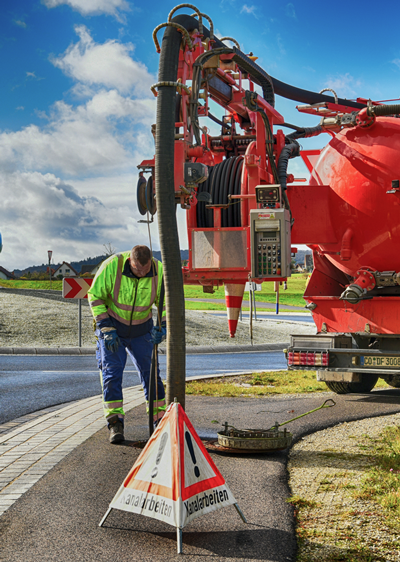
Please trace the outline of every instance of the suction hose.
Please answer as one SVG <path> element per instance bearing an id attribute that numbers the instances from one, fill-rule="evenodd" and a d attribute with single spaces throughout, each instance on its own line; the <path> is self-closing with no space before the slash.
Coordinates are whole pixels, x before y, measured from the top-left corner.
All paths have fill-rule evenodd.
<path id="1" fill-rule="evenodd" d="M 367 109 L 367 115 L 370 116 L 375 116 L 375 117 L 392 115 L 399 114 L 400 114 L 400 107 L 399 103 L 394 105 L 383 105 L 369 106 Z"/>
<path id="2" fill-rule="evenodd" d="M 183 283 L 179 240 L 176 217 L 174 174 L 175 109 L 176 99 L 176 92 L 174 87 L 168 86 L 160 86 L 158 90 L 157 104 L 156 151 L 156 163 L 155 172 L 159 233 L 164 276 L 166 304 L 167 336 L 166 344 L 167 352 L 167 389 L 166 400 L 168 406 L 176 398 L 183 408 L 185 407 L 185 309 Z M 179 54 L 182 36 L 176 28 L 168 26 L 163 37 L 160 57 L 158 82 L 176 82 L 177 77 Z"/>

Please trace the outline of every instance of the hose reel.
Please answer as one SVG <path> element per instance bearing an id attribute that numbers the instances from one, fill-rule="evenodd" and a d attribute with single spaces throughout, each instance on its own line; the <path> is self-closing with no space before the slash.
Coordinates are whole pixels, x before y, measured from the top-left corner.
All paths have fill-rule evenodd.
<path id="1" fill-rule="evenodd" d="M 221 211 L 221 226 L 230 228 L 241 226 L 241 212 L 240 199 L 232 203 L 227 195 L 240 195 L 241 191 L 241 179 L 243 163 L 244 159 L 242 155 L 225 159 L 221 163 L 209 168 L 209 175 L 206 181 L 199 185 L 198 191 L 197 218 L 197 228 L 212 228 L 214 224 L 213 210 L 207 207 L 211 204 L 230 205 Z"/>
<path id="2" fill-rule="evenodd" d="M 141 215 L 145 215 L 148 211 L 152 216 L 156 213 L 157 208 L 152 174 L 147 180 L 142 176 L 139 177 L 137 185 L 137 203 L 138 209 Z"/>

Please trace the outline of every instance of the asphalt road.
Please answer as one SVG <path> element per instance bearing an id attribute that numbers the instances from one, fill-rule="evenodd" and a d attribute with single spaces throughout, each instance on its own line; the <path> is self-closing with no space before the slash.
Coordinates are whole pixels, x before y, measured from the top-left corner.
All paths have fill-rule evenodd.
<path id="1" fill-rule="evenodd" d="M 232 506 L 194 520 L 183 530 L 183 555 L 176 555 L 176 529 L 155 520 L 114 509 L 101 529 L 98 525 L 113 497 L 140 453 L 140 449 L 134 448 L 133 440 L 147 438 L 145 409 L 144 404 L 128 413 L 126 423 L 126 440 L 121 446 L 110 446 L 105 428 L 78 447 L 41 479 L 0 518 L 0 533 L 2 537 L 2 557 L 9 562 L 109 562 L 116 557 L 119 562 L 152 562 L 156 560 L 202 562 L 209 560 L 228 562 L 246 561 L 295 562 L 296 554 L 293 511 L 286 499 L 290 494 L 287 483 L 287 451 L 258 455 L 227 455 L 212 453 L 213 458 L 248 521 L 247 525 L 243 523 Z M 281 422 L 317 407 L 328 397 L 334 397 L 336 406 L 299 419 L 287 426 L 296 440 L 307 434 L 341 422 L 391 413 L 400 411 L 400 389 L 374 391 L 368 395 L 336 396 L 328 392 L 310 395 L 251 398 L 186 397 L 186 412 L 200 436 L 213 436 L 225 420 L 240 428 L 253 427 L 268 428 L 277 420 Z"/>
<path id="2" fill-rule="evenodd" d="M 0 364 L 0 424 L 30 413 L 52 406 L 96 395 L 102 393 L 94 356 L 2 356 Z M 252 370 L 275 369 L 286 369 L 286 362 L 282 352 L 241 353 L 186 355 L 187 378 L 210 374 L 221 374 Z M 140 384 L 138 374 L 129 358 L 124 375 L 124 388 Z M 166 356 L 159 355 L 161 374 L 165 379 L 166 367 Z"/>

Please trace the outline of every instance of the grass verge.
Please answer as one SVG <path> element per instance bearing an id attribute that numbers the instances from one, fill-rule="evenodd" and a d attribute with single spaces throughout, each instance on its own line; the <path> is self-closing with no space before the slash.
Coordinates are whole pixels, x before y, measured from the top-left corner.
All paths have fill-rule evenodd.
<path id="1" fill-rule="evenodd" d="M 372 445 L 369 453 L 375 460 L 375 466 L 365 474 L 362 483 L 361 489 L 356 493 L 356 497 L 363 499 L 372 500 L 378 503 L 382 509 L 390 518 L 390 522 L 400 532 L 400 426 L 390 426 L 385 429 L 379 440 Z"/>
<path id="2" fill-rule="evenodd" d="M 50 280 L 6 280 L 0 279 L 0 286 L 8 288 L 20 289 L 41 290 L 55 290 L 62 291 L 62 280 L 52 280 L 50 284 Z"/>
<path id="3" fill-rule="evenodd" d="M 280 287 L 279 300 L 281 305 L 286 305 L 304 307 L 305 303 L 303 296 L 309 274 L 294 274 L 287 280 L 287 290 L 283 291 L 283 286 Z M 213 294 L 205 294 L 200 286 L 187 285 L 184 289 L 186 298 L 225 299 L 224 287 L 217 288 Z M 274 282 L 264 282 L 261 291 L 255 291 L 255 301 L 275 303 L 276 299 L 276 294 L 274 291 Z M 245 293 L 244 300 L 248 299 L 248 293 Z"/>
<path id="4" fill-rule="evenodd" d="M 400 545 L 400 431 L 399 425 L 389 425 L 385 429 L 371 428 L 371 434 L 358 432 L 354 435 L 343 433 L 341 443 L 336 450 L 332 448 L 329 434 L 325 436 L 327 440 L 327 448 L 321 450 L 321 441 L 312 436 L 301 445 L 297 445 L 289 463 L 289 468 L 294 495 L 287 500 L 293 507 L 296 520 L 296 531 L 298 543 L 297 562 L 398 562 Z M 299 474 L 307 470 L 307 485 Z"/>
<path id="5" fill-rule="evenodd" d="M 191 395 L 216 396 L 228 397 L 243 396 L 259 396 L 276 394 L 305 393 L 318 392 L 327 390 L 326 385 L 322 382 L 316 381 L 315 371 L 272 371 L 274 372 L 257 373 L 246 375 L 242 375 L 231 377 L 199 380 L 186 383 L 186 394 Z"/>
<path id="6" fill-rule="evenodd" d="M 328 389 L 324 382 L 316 381 L 316 371 L 291 370 L 289 371 L 284 370 L 282 371 L 275 371 L 245 375 L 231 376 L 193 381 L 186 383 L 186 394 L 190 395 L 209 396 L 231 397 L 246 396 L 261 396 L 279 394 L 287 394 L 308 393 L 328 391 Z M 389 386 L 383 380 L 379 380 L 376 387 L 385 387 Z"/>

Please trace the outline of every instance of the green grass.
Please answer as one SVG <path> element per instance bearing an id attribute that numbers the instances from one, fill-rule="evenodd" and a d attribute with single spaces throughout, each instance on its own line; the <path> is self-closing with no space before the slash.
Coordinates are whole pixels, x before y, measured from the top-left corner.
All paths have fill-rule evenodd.
<path id="1" fill-rule="evenodd" d="M 197 302 L 185 301 L 185 309 L 188 310 L 197 310 L 220 311 L 226 311 L 226 305 L 222 303 L 217 303 Z M 242 310 L 246 310 L 243 307 Z"/>
<path id="2" fill-rule="evenodd" d="M 14 280 L 6 280 L 0 279 L 0 286 L 4 287 L 20 289 L 43 290 L 62 290 L 62 280 L 52 280 L 50 284 L 50 280 L 20 280 L 22 279 Z"/>
<path id="3" fill-rule="evenodd" d="M 379 439 L 372 442 L 369 448 L 369 456 L 375 460 L 375 466 L 366 473 L 363 479 L 360 491 L 356 493 L 356 496 L 364 499 L 372 500 L 378 503 L 384 512 L 389 516 L 390 524 L 394 526 L 400 531 L 400 426 L 388 426 Z"/>
<path id="4" fill-rule="evenodd" d="M 307 281 L 308 274 L 295 274 L 288 278 L 287 285 L 288 287 L 286 291 L 282 290 L 284 285 L 280 286 L 279 301 L 281 305 L 299 306 L 304 307 L 305 303 L 303 296 Z M 216 299 L 225 299 L 224 287 L 216 288 L 214 294 L 204 293 L 201 286 L 186 285 L 184 289 L 185 293 L 185 298 L 190 298 L 195 299 L 199 298 Z M 274 282 L 266 282 L 262 284 L 262 290 L 254 292 L 256 301 L 276 303 L 276 294 L 274 291 Z M 245 293 L 245 299 L 248 298 L 248 293 Z"/>
<path id="5" fill-rule="evenodd" d="M 273 371 L 275 372 L 256 373 L 249 375 L 243 375 L 232 377 L 200 380 L 186 383 L 186 394 L 191 395 L 216 396 L 226 397 L 249 396 L 260 396 L 276 394 L 307 393 L 327 391 L 327 388 L 325 384 L 316 380 L 315 371 Z M 251 387 L 239 386 L 243 383 Z"/>
<path id="6" fill-rule="evenodd" d="M 188 382 L 186 384 L 186 394 L 190 395 L 205 396 L 231 397 L 244 396 L 261 396 L 277 394 L 291 394 L 320 392 L 329 390 L 324 382 L 316 381 L 316 371 L 290 370 L 268 372 L 215 378 Z M 388 388 L 387 383 L 380 378 L 376 386 L 378 388 Z M 247 386 L 239 386 L 244 384 Z"/>

